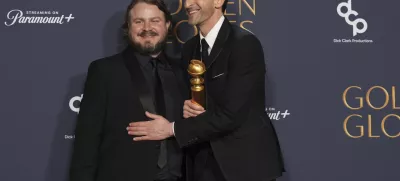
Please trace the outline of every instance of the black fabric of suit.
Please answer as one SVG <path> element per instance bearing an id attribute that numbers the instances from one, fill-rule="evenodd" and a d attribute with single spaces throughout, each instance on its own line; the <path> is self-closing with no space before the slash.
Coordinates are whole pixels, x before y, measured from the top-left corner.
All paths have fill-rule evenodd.
<path id="1" fill-rule="evenodd" d="M 160 54 L 160 56 L 156 58 L 151 57 L 147 55 L 142 55 L 136 52 L 135 55 L 138 60 L 140 64 L 141 69 L 145 77 L 147 85 L 149 86 L 155 108 L 155 113 L 159 115 L 166 115 L 166 110 L 165 97 L 169 97 L 165 93 L 163 89 L 163 85 L 159 73 L 163 69 L 168 65 L 168 63 L 164 54 Z M 170 181 L 176 180 L 176 176 L 181 176 L 180 173 L 172 174 L 169 172 L 169 168 L 174 166 L 175 161 L 168 162 L 168 158 L 167 140 L 162 140 L 160 144 L 160 151 L 158 163 L 163 163 L 158 165 L 161 170 L 156 176 L 156 180 L 163 180 L 167 181 L 172 180 Z"/>
<path id="2" fill-rule="evenodd" d="M 128 47 L 122 53 L 92 62 L 89 67 L 75 133 L 75 140 L 70 172 L 70 181 L 130 181 L 134 180 L 145 181 L 153 181 L 158 179 L 164 171 L 157 167 L 160 151 L 160 141 L 133 142 L 133 137 L 127 134 L 126 128 L 130 122 L 148 120 L 145 114 L 145 110 L 156 114 L 156 106 L 154 102 L 153 86 L 148 83 L 149 75 L 143 74 L 146 70 L 141 71 L 141 65 L 132 47 Z M 182 77 L 183 73 L 176 65 L 176 61 L 165 58 L 161 58 L 163 62 L 158 69 L 162 84 L 163 94 L 165 102 L 165 117 L 169 120 L 182 119 L 183 95 L 188 96 Z M 167 139 L 168 174 L 185 176 L 181 173 L 182 154 L 175 139 Z"/>
<path id="3" fill-rule="evenodd" d="M 265 112 L 265 66 L 263 50 L 260 42 L 254 35 L 236 26 L 229 23 L 228 19 L 225 19 L 207 61 L 207 70 L 204 76 L 207 99 L 206 104 L 206 112 L 193 118 L 175 120 L 175 137 L 179 145 L 186 150 L 187 181 L 219 181 L 223 180 L 230 181 L 269 181 L 281 176 L 284 169 L 279 142 L 274 128 L 269 118 Z M 187 69 L 189 62 L 198 55 L 200 38 L 199 34 L 186 42 L 183 49 L 182 62 L 182 69 Z M 188 82 L 191 75 L 185 75 Z"/>

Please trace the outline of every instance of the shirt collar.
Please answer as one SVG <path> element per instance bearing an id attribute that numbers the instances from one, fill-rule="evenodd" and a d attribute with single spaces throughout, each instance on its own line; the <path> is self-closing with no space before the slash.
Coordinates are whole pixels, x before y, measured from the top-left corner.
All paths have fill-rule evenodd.
<path id="1" fill-rule="evenodd" d="M 147 65 L 150 61 L 152 57 L 147 55 L 144 55 L 137 52 L 135 52 L 135 55 L 139 63 L 142 67 L 146 67 Z"/>
<path id="2" fill-rule="evenodd" d="M 139 64 L 143 67 L 146 67 L 149 62 L 150 64 L 150 60 L 154 57 L 152 57 L 148 55 L 144 55 L 137 52 L 135 52 L 135 55 L 138 60 Z M 167 64 L 167 59 L 164 53 L 165 52 L 161 52 L 158 57 L 155 58 L 158 59 L 161 63 L 162 64 Z"/>
<path id="3" fill-rule="evenodd" d="M 204 37 L 209 47 L 209 49 L 212 49 L 217 37 L 220 30 L 222 26 L 225 19 L 226 18 L 222 15 L 219 20 L 205 37 L 200 33 L 202 32 L 198 33 L 200 34 L 200 42 Z"/>

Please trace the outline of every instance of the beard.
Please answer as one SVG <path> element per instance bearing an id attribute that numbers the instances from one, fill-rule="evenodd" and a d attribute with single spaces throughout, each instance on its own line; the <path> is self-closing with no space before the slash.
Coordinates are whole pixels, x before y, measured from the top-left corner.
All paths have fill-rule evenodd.
<path id="1" fill-rule="evenodd" d="M 139 53 L 145 55 L 150 55 L 157 54 L 162 51 L 165 47 L 167 41 L 167 37 L 165 33 L 164 37 L 163 35 L 160 40 L 154 44 L 153 45 L 150 41 L 146 41 L 143 43 L 141 43 L 137 41 L 131 36 L 129 36 L 129 37 L 131 41 L 130 41 L 134 49 Z M 151 31 L 142 31 L 142 32 L 137 35 L 141 37 L 150 36 L 158 36 L 159 34 L 155 32 L 150 30 Z"/>

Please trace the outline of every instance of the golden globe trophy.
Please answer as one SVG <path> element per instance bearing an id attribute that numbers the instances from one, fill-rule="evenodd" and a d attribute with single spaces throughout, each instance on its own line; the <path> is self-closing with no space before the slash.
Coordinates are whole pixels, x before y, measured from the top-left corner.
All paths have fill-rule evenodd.
<path id="1" fill-rule="evenodd" d="M 189 74 L 193 77 L 190 81 L 191 85 L 191 92 L 192 102 L 193 102 L 205 108 L 206 99 L 205 94 L 204 84 L 204 80 L 202 77 L 206 70 L 205 64 L 202 61 L 198 60 L 191 60 L 187 70 Z"/>

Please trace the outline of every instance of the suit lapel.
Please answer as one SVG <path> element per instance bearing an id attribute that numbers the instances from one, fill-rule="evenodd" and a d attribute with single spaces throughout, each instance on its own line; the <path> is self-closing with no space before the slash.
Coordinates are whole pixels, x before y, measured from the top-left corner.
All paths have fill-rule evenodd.
<path id="1" fill-rule="evenodd" d="M 125 66 L 126 66 L 130 74 L 132 82 L 135 91 L 136 90 L 137 91 L 139 99 L 145 111 L 151 112 L 152 113 L 156 113 L 155 105 L 154 104 L 150 89 L 146 82 L 146 80 L 143 74 L 137 59 L 132 48 L 129 47 L 124 50 L 123 54 Z"/>
<path id="2" fill-rule="evenodd" d="M 177 107 L 181 108 L 184 101 L 183 99 L 184 95 L 186 97 L 187 92 L 184 85 L 183 80 L 183 74 L 179 71 L 179 67 L 174 66 L 174 63 L 172 59 L 168 59 L 166 55 L 164 53 L 162 59 L 164 60 L 162 66 L 160 66 L 159 71 L 159 75 L 161 80 L 164 93 L 165 97 L 166 109 L 166 117 L 172 119 L 176 119 L 176 117 L 173 117 L 175 111 L 174 111 Z M 178 112 L 181 113 L 181 111 Z"/>
<path id="3" fill-rule="evenodd" d="M 224 48 L 230 34 L 231 28 L 231 26 L 229 21 L 226 17 L 217 36 L 217 37 L 212 49 L 209 57 L 210 63 L 207 68 L 207 70 L 209 69 L 216 60 Z"/>

